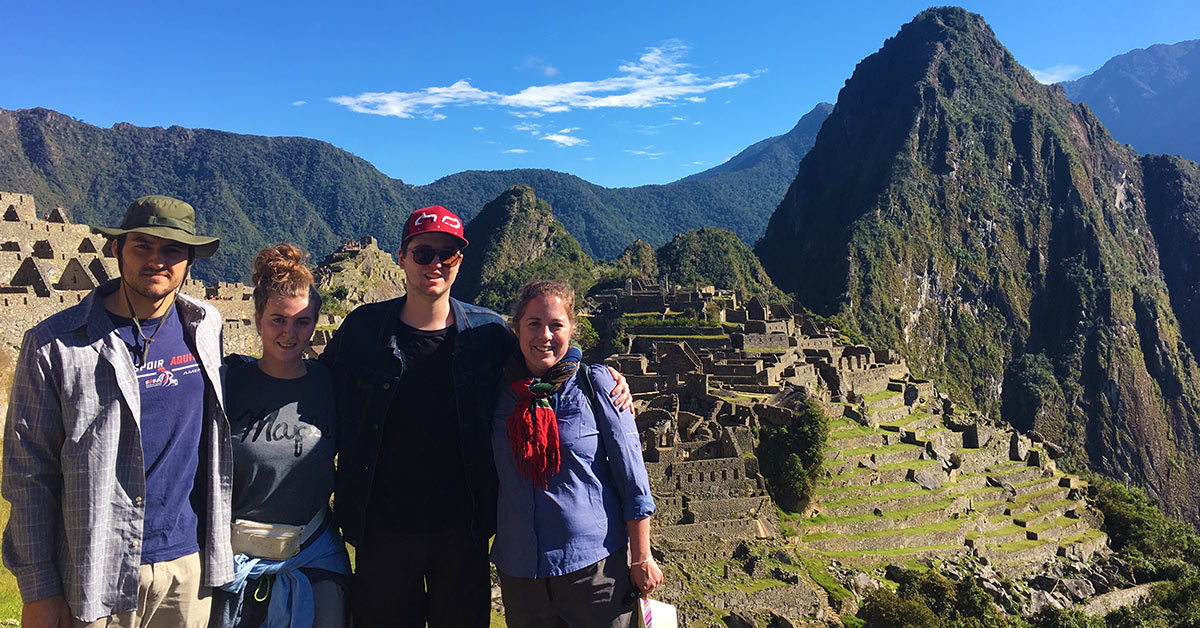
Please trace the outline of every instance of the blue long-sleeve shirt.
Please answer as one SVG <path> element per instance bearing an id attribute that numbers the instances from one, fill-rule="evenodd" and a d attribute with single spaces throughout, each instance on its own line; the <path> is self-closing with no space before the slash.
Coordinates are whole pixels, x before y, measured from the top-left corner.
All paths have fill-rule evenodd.
<path id="1" fill-rule="evenodd" d="M 556 394 L 555 407 L 559 433 L 561 462 L 560 471 L 549 478 L 547 488 L 535 487 L 515 466 L 505 424 L 518 398 L 507 385 L 500 388 L 492 426 L 492 443 L 499 481 L 498 526 L 490 557 L 501 572 L 514 577 L 541 578 L 566 574 L 592 564 L 624 547 L 628 541 L 627 521 L 648 518 L 655 510 L 634 417 L 630 412 L 617 412 L 608 393 L 616 384 L 606 367 L 594 364 L 590 368 L 602 417 L 597 417 L 578 379 L 587 375 L 583 368 Z"/>

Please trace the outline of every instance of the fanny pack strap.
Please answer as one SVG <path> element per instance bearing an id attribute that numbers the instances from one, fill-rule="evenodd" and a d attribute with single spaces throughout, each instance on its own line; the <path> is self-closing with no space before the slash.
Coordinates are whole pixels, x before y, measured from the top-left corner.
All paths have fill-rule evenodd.
<path id="1" fill-rule="evenodd" d="M 303 530 L 301 534 L 300 541 L 301 547 L 305 547 L 323 531 L 328 523 L 327 514 L 330 508 L 324 507 L 319 510 L 308 523 L 302 526 Z"/>

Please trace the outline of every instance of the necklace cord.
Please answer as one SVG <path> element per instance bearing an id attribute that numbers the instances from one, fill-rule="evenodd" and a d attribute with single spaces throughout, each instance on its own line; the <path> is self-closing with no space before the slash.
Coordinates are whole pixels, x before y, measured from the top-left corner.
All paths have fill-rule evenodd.
<path id="1" fill-rule="evenodd" d="M 142 341 L 142 348 L 141 361 L 137 366 L 141 366 L 145 364 L 147 360 L 151 342 L 161 329 L 174 308 L 173 306 L 160 318 L 153 332 L 147 337 L 142 330 L 141 324 L 129 298 L 126 283 L 122 280 L 121 284 L 122 292 L 126 302 L 134 327 Z"/>

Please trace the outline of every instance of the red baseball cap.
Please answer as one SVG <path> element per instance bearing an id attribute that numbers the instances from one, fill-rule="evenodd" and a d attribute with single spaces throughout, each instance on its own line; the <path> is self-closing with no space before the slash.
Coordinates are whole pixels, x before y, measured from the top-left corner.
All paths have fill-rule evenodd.
<path id="1" fill-rule="evenodd" d="M 409 217 L 405 224 L 402 236 L 402 247 L 414 236 L 430 232 L 439 232 L 448 234 L 459 239 L 464 247 L 470 244 L 463 235 L 463 223 L 459 217 L 444 207 L 436 205 L 415 210 Z"/>

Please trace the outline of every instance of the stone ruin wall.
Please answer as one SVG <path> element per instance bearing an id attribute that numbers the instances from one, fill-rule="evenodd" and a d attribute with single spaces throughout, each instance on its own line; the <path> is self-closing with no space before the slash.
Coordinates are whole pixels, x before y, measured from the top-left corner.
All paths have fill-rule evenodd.
<path id="1" fill-rule="evenodd" d="M 675 462 L 671 472 L 675 490 L 686 492 L 702 492 L 733 493 L 751 489 L 747 475 L 744 460 L 737 458 L 717 458 L 706 460 L 691 460 Z"/>
<path id="2" fill-rule="evenodd" d="M 96 286 L 118 275 L 116 260 L 104 251 L 106 238 L 92 233 L 87 225 L 66 222 L 65 212 L 58 207 L 50 213 L 51 220 L 40 219 L 33 195 L 0 192 L 0 342 L 14 348 L 20 345 L 25 331 L 54 314 L 78 303 Z M 225 351 L 256 355 L 261 347 L 253 323 L 253 304 L 246 299 L 247 286 L 223 282 L 208 290 L 200 281 L 186 280 L 180 293 L 206 301 L 217 308 L 222 315 Z"/>
<path id="3" fill-rule="evenodd" d="M 0 221 L 32 221 L 37 219 L 35 200 L 31 194 L 26 194 L 6 192 L 0 192 Z"/>

